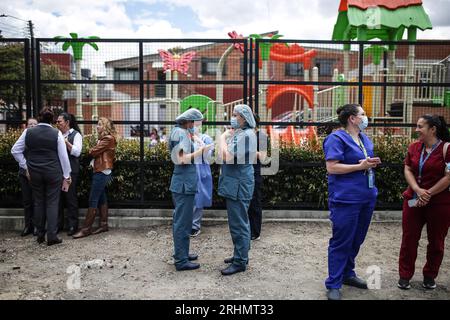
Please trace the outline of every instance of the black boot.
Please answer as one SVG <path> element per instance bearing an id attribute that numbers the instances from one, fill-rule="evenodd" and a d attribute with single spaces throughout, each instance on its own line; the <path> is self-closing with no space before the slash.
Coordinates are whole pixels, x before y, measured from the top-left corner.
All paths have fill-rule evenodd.
<path id="1" fill-rule="evenodd" d="M 245 268 L 247 267 L 234 264 L 232 264 L 226 268 L 222 270 L 221 271 L 222 275 L 227 276 L 227 275 L 231 275 L 239 272 L 243 272 L 247 269 Z"/>
<path id="2" fill-rule="evenodd" d="M 33 234 L 34 230 L 34 227 L 30 225 L 27 226 L 26 225 L 21 234 L 22 237 L 24 237 L 30 234 Z"/>

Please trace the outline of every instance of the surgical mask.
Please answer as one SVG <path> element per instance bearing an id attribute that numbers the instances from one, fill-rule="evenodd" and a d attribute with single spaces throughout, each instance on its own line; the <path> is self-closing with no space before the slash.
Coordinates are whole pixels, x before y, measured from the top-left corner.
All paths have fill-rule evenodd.
<path id="1" fill-rule="evenodd" d="M 241 127 L 240 126 L 238 122 L 236 117 L 232 117 L 230 121 L 231 126 L 233 129 L 237 129 Z"/>
<path id="2" fill-rule="evenodd" d="M 197 126 L 193 126 L 195 127 L 192 129 L 194 129 L 194 133 L 196 134 L 200 134 L 201 132 L 201 127 Z"/>
<path id="3" fill-rule="evenodd" d="M 368 117 L 366 116 L 362 116 L 362 120 L 358 125 L 359 129 L 362 131 L 368 127 Z"/>
<path id="4" fill-rule="evenodd" d="M 187 128 L 187 130 L 190 134 L 194 134 L 195 132 L 195 127 L 191 127 L 193 128 Z"/>

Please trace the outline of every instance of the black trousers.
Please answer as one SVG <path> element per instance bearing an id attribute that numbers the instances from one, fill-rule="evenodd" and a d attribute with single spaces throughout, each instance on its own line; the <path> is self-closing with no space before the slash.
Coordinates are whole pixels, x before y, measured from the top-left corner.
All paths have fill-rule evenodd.
<path id="1" fill-rule="evenodd" d="M 61 191 L 58 219 L 58 228 L 63 231 L 65 224 L 69 228 L 73 228 L 78 229 L 78 207 L 77 190 L 77 186 L 79 175 L 78 173 L 74 174 L 71 174 L 72 182 L 69 188 L 68 192 Z M 64 210 L 65 206 L 67 209 L 67 222 L 64 218 Z"/>
<path id="2" fill-rule="evenodd" d="M 22 195 L 24 211 L 24 226 L 27 227 L 32 228 L 34 227 L 33 218 L 33 208 L 32 189 L 29 181 L 25 175 L 21 174 L 19 174 L 19 179 L 21 186 Z"/>
<path id="3" fill-rule="evenodd" d="M 252 237 L 259 237 L 261 232 L 262 220 L 262 177 L 255 177 L 255 183 L 253 195 L 248 211 L 249 221 L 250 222 L 251 234 Z"/>
<path id="4" fill-rule="evenodd" d="M 34 212 L 34 216 L 33 220 L 37 229 L 38 235 L 39 236 L 45 235 L 45 219 L 47 223 L 47 241 L 57 239 L 57 233 L 58 211 L 62 182 L 62 172 L 41 172 L 30 170 L 31 182 L 31 186 L 33 194 Z"/>

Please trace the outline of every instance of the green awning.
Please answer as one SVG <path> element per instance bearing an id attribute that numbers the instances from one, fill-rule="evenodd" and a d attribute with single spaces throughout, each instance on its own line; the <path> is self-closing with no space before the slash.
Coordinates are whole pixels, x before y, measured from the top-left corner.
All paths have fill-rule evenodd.
<path id="1" fill-rule="evenodd" d="M 417 28 L 423 30 L 432 29 L 431 21 L 421 5 L 413 5 L 415 6 L 404 7 L 394 10 L 390 10 L 383 7 L 376 7 L 363 10 L 356 7 L 349 7 L 348 11 L 340 11 L 333 32 L 332 40 L 351 40 L 357 38 L 357 31 L 359 27 L 365 29 L 366 35 L 366 39 L 361 40 L 370 40 L 376 38 L 383 40 L 401 40 L 405 29 L 408 28 Z"/>

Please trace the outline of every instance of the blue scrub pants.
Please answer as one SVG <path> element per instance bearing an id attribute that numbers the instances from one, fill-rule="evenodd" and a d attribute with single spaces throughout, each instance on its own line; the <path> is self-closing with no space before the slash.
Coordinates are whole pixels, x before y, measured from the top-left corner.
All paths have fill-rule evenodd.
<path id="1" fill-rule="evenodd" d="M 192 229 L 196 230 L 200 230 L 201 228 L 201 222 L 203 214 L 203 208 L 198 208 L 194 206 L 193 213 L 193 218 Z"/>
<path id="2" fill-rule="evenodd" d="M 172 193 L 173 202 L 175 207 L 173 215 L 173 228 L 174 250 L 175 267 L 179 268 L 189 262 L 188 258 L 190 241 L 190 236 L 192 224 L 193 210 L 195 194 L 186 194 Z"/>
<path id="3" fill-rule="evenodd" d="M 234 246 L 233 264 L 244 267 L 245 268 L 248 262 L 248 252 L 250 248 L 251 235 L 248 214 L 248 210 L 251 200 L 233 200 L 227 197 L 226 201 L 228 217 L 228 220 L 230 232 Z"/>
<path id="4" fill-rule="evenodd" d="M 354 270 L 355 266 L 355 259 L 361 246 L 365 239 L 371 220 L 376 200 L 371 202 L 358 204 L 347 204 L 343 203 L 329 202 L 330 216 L 332 223 L 332 237 L 329 242 L 328 253 L 328 266 L 329 276 L 325 283 L 327 289 L 337 289 L 341 288 L 343 280 L 356 275 Z"/>

